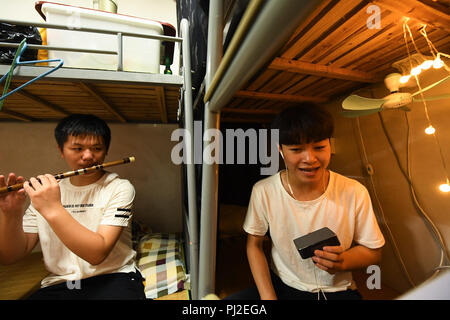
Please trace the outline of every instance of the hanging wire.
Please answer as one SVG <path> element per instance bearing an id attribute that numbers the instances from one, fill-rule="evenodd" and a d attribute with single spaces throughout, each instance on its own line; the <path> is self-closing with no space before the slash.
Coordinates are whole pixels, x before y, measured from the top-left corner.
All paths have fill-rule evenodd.
<path id="1" fill-rule="evenodd" d="M 416 45 L 411 31 L 407 23 L 406 19 L 403 25 L 404 37 L 408 55 L 411 67 L 412 69 L 411 57 L 407 40 L 406 29 L 407 29 L 412 42 L 417 52 L 422 56 L 424 56 L 420 52 Z M 449 180 L 449 176 L 444 155 L 443 154 L 441 145 L 436 130 L 432 134 L 437 144 L 446 179 L 447 184 Z M 414 75 L 414 77 L 418 86 L 424 107 L 425 114 L 428 122 L 429 126 L 431 126 L 431 120 L 429 115 L 428 108 L 423 92 L 420 82 L 418 78 L 418 75 Z M 436 50 L 436 48 L 431 43 L 430 47 Z M 426 36 L 425 25 L 422 29 L 424 30 L 424 33 Z M 428 44 L 432 42 L 426 37 Z"/>
<path id="2" fill-rule="evenodd" d="M 388 232 L 391 239 L 391 243 L 395 252 L 395 256 L 398 260 L 403 271 L 409 283 L 412 287 L 416 287 L 416 286 L 409 273 L 405 263 L 401 256 L 401 252 L 398 246 L 394 235 L 389 226 L 380 200 L 376 189 L 374 180 L 373 175 L 369 175 L 369 179 L 371 184 L 374 197 L 378 205 L 379 210 L 381 214 L 381 217 L 384 223 L 383 226 Z M 359 116 L 355 119 L 356 121 L 356 125 L 360 143 L 364 159 L 366 165 L 370 163 L 367 155 L 366 148 L 362 134 L 361 127 L 360 128 Z"/>
<path id="3" fill-rule="evenodd" d="M 434 59 L 438 58 L 437 57 L 438 51 L 434 46 L 433 44 L 429 39 L 426 32 L 426 25 L 424 25 L 420 30 L 419 32 L 423 35 L 430 49 L 430 51 Z"/>

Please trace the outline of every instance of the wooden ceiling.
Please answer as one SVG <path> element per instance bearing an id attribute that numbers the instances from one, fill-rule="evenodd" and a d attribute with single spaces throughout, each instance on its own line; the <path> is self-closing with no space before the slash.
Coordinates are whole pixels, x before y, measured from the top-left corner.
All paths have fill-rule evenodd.
<path id="1" fill-rule="evenodd" d="M 430 54 L 427 43 L 418 30 L 425 24 L 428 37 L 439 51 L 450 54 L 450 0 L 404 0 L 400 1 L 386 0 L 323 0 L 317 10 L 301 23 L 274 59 L 266 64 L 233 98 L 221 115 L 221 120 L 237 122 L 243 121 L 260 122 L 268 121 L 283 108 L 302 101 L 327 102 L 372 83 L 381 82 L 386 74 L 396 71 L 391 64 L 407 57 L 402 25 L 406 17 L 418 48 L 425 56 Z M 7 98 L 0 115 L 0 121 L 56 121 L 67 114 L 79 112 L 95 114 L 108 121 L 119 122 L 177 123 L 178 101 L 180 97 L 180 85 L 174 85 L 97 81 L 86 79 L 55 79 L 47 77 L 28 86 Z M 380 10 L 380 28 L 369 28 L 367 22 L 373 13 L 368 13 L 366 8 L 375 4 Z M 30 78 L 13 77 L 12 85 L 16 87 Z M 415 51 L 410 42 L 411 52 Z"/>
<path id="2" fill-rule="evenodd" d="M 0 112 L 0 120 L 39 121 L 56 121 L 67 115 L 75 113 L 87 113 L 96 115 L 109 122 L 123 122 L 176 123 L 180 90 L 179 86 L 167 85 L 154 85 L 126 83 L 93 82 L 78 80 L 54 80 L 42 79 L 27 86 L 6 98 L 3 108 Z M 16 88 L 30 79 L 18 79 L 12 81 L 10 89 Z"/>
<path id="3" fill-rule="evenodd" d="M 373 1 L 351 0 L 340 1 L 325 0 L 309 17 L 300 24 L 294 33 L 275 58 L 255 75 L 234 97 L 230 104 L 222 112 L 221 117 L 222 121 L 255 121 L 260 122 L 269 121 L 274 115 L 284 108 L 301 101 L 327 102 L 371 83 L 382 82 L 386 74 L 399 71 L 392 67 L 392 63 L 408 57 L 403 32 L 403 24 L 406 18 L 419 51 L 425 55 L 431 55 L 425 38 L 418 31 L 425 23 L 428 37 L 439 51 L 450 54 L 450 1 L 412 0 L 395 1 L 391 0 L 377 0 Z M 380 28 L 369 28 L 367 22 L 377 22 L 370 18 L 374 11 L 366 12 L 370 5 L 376 5 L 380 10 Z M 417 53 L 409 39 L 410 53 Z"/>

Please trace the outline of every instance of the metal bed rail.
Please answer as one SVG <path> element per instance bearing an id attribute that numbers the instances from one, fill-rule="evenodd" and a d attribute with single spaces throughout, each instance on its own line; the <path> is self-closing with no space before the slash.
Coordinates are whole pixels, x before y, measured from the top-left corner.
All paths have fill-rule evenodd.
<path id="1" fill-rule="evenodd" d="M 7 19 L 0 19 L 0 22 L 16 25 L 32 26 L 42 28 L 84 32 L 96 33 L 113 35 L 117 36 L 118 49 L 116 51 L 108 50 L 84 49 L 69 47 L 63 47 L 39 45 L 28 45 L 28 48 L 33 49 L 67 51 L 87 53 L 105 54 L 118 55 L 118 66 L 117 71 L 123 71 L 123 37 L 125 36 L 168 41 L 178 43 L 182 42 L 183 39 L 179 37 L 175 37 L 158 35 L 150 35 L 142 33 L 125 32 L 118 30 L 112 30 L 91 28 L 77 27 L 66 25 L 55 24 L 13 20 Z M 18 44 L 14 43 L 0 42 L 0 47 L 18 47 Z"/>

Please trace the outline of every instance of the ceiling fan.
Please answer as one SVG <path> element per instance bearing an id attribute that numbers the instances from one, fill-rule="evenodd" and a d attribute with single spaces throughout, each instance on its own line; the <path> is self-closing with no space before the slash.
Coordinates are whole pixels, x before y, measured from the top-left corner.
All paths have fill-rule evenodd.
<path id="1" fill-rule="evenodd" d="M 411 111 L 407 105 L 415 101 L 422 101 L 422 99 L 414 98 L 416 96 L 449 79 L 450 79 L 450 75 L 414 93 L 403 92 L 399 92 L 399 87 L 406 87 L 407 85 L 400 82 L 401 75 L 398 73 L 391 73 L 385 77 L 384 82 L 390 93 L 390 94 L 380 99 L 368 98 L 356 95 L 351 95 L 342 102 L 343 111 L 341 113 L 342 116 L 351 118 L 356 117 L 373 114 L 385 109 L 396 109 L 398 108 L 407 111 Z M 424 100 L 435 100 L 447 98 L 450 98 L 450 95 L 440 95 L 442 96 L 429 97 Z"/>

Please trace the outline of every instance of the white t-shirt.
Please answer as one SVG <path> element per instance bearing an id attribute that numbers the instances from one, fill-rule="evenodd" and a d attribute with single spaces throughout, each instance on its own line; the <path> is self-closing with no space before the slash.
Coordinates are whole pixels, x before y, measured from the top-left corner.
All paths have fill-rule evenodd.
<path id="1" fill-rule="evenodd" d="M 314 265 L 311 258 L 302 259 L 294 244 L 293 240 L 325 226 L 335 232 L 344 250 L 350 248 L 353 242 L 373 249 L 382 247 L 385 242 L 375 217 L 367 189 L 358 182 L 336 173 L 330 171 L 330 179 L 326 190 L 320 197 L 310 201 L 297 201 L 283 188 L 280 172 L 256 183 L 253 188 L 244 226 L 246 232 L 253 235 L 264 236 L 269 229 L 272 245 L 272 270 L 288 285 L 302 291 L 317 292 L 320 288 L 326 292 L 333 292 L 345 290 L 349 288 L 355 288 L 351 272 L 343 272 L 332 275 Z"/>
<path id="2" fill-rule="evenodd" d="M 101 274 L 120 272 L 135 272 L 135 259 L 136 252 L 132 249 L 131 228 L 132 207 L 135 194 L 134 188 L 128 180 L 120 179 L 117 174 L 106 172 L 97 182 L 84 186 L 75 186 L 70 183 L 70 179 L 64 179 L 59 182 L 61 193 L 61 202 L 65 209 L 82 225 L 92 231 L 97 231 L 99 225 L 108 225 L 125 227 L 113 249 L 105 260 L 98 265 L 92 265 L 69 250 L 56 235 L 47 222 L 31 204 L 23 217 L 23 228 L 25 233 L 38 233 L 46 267 L 51 274 L 42 281 L 40 286 L 44 287 L 66 281 L 78 280 Z"/>

